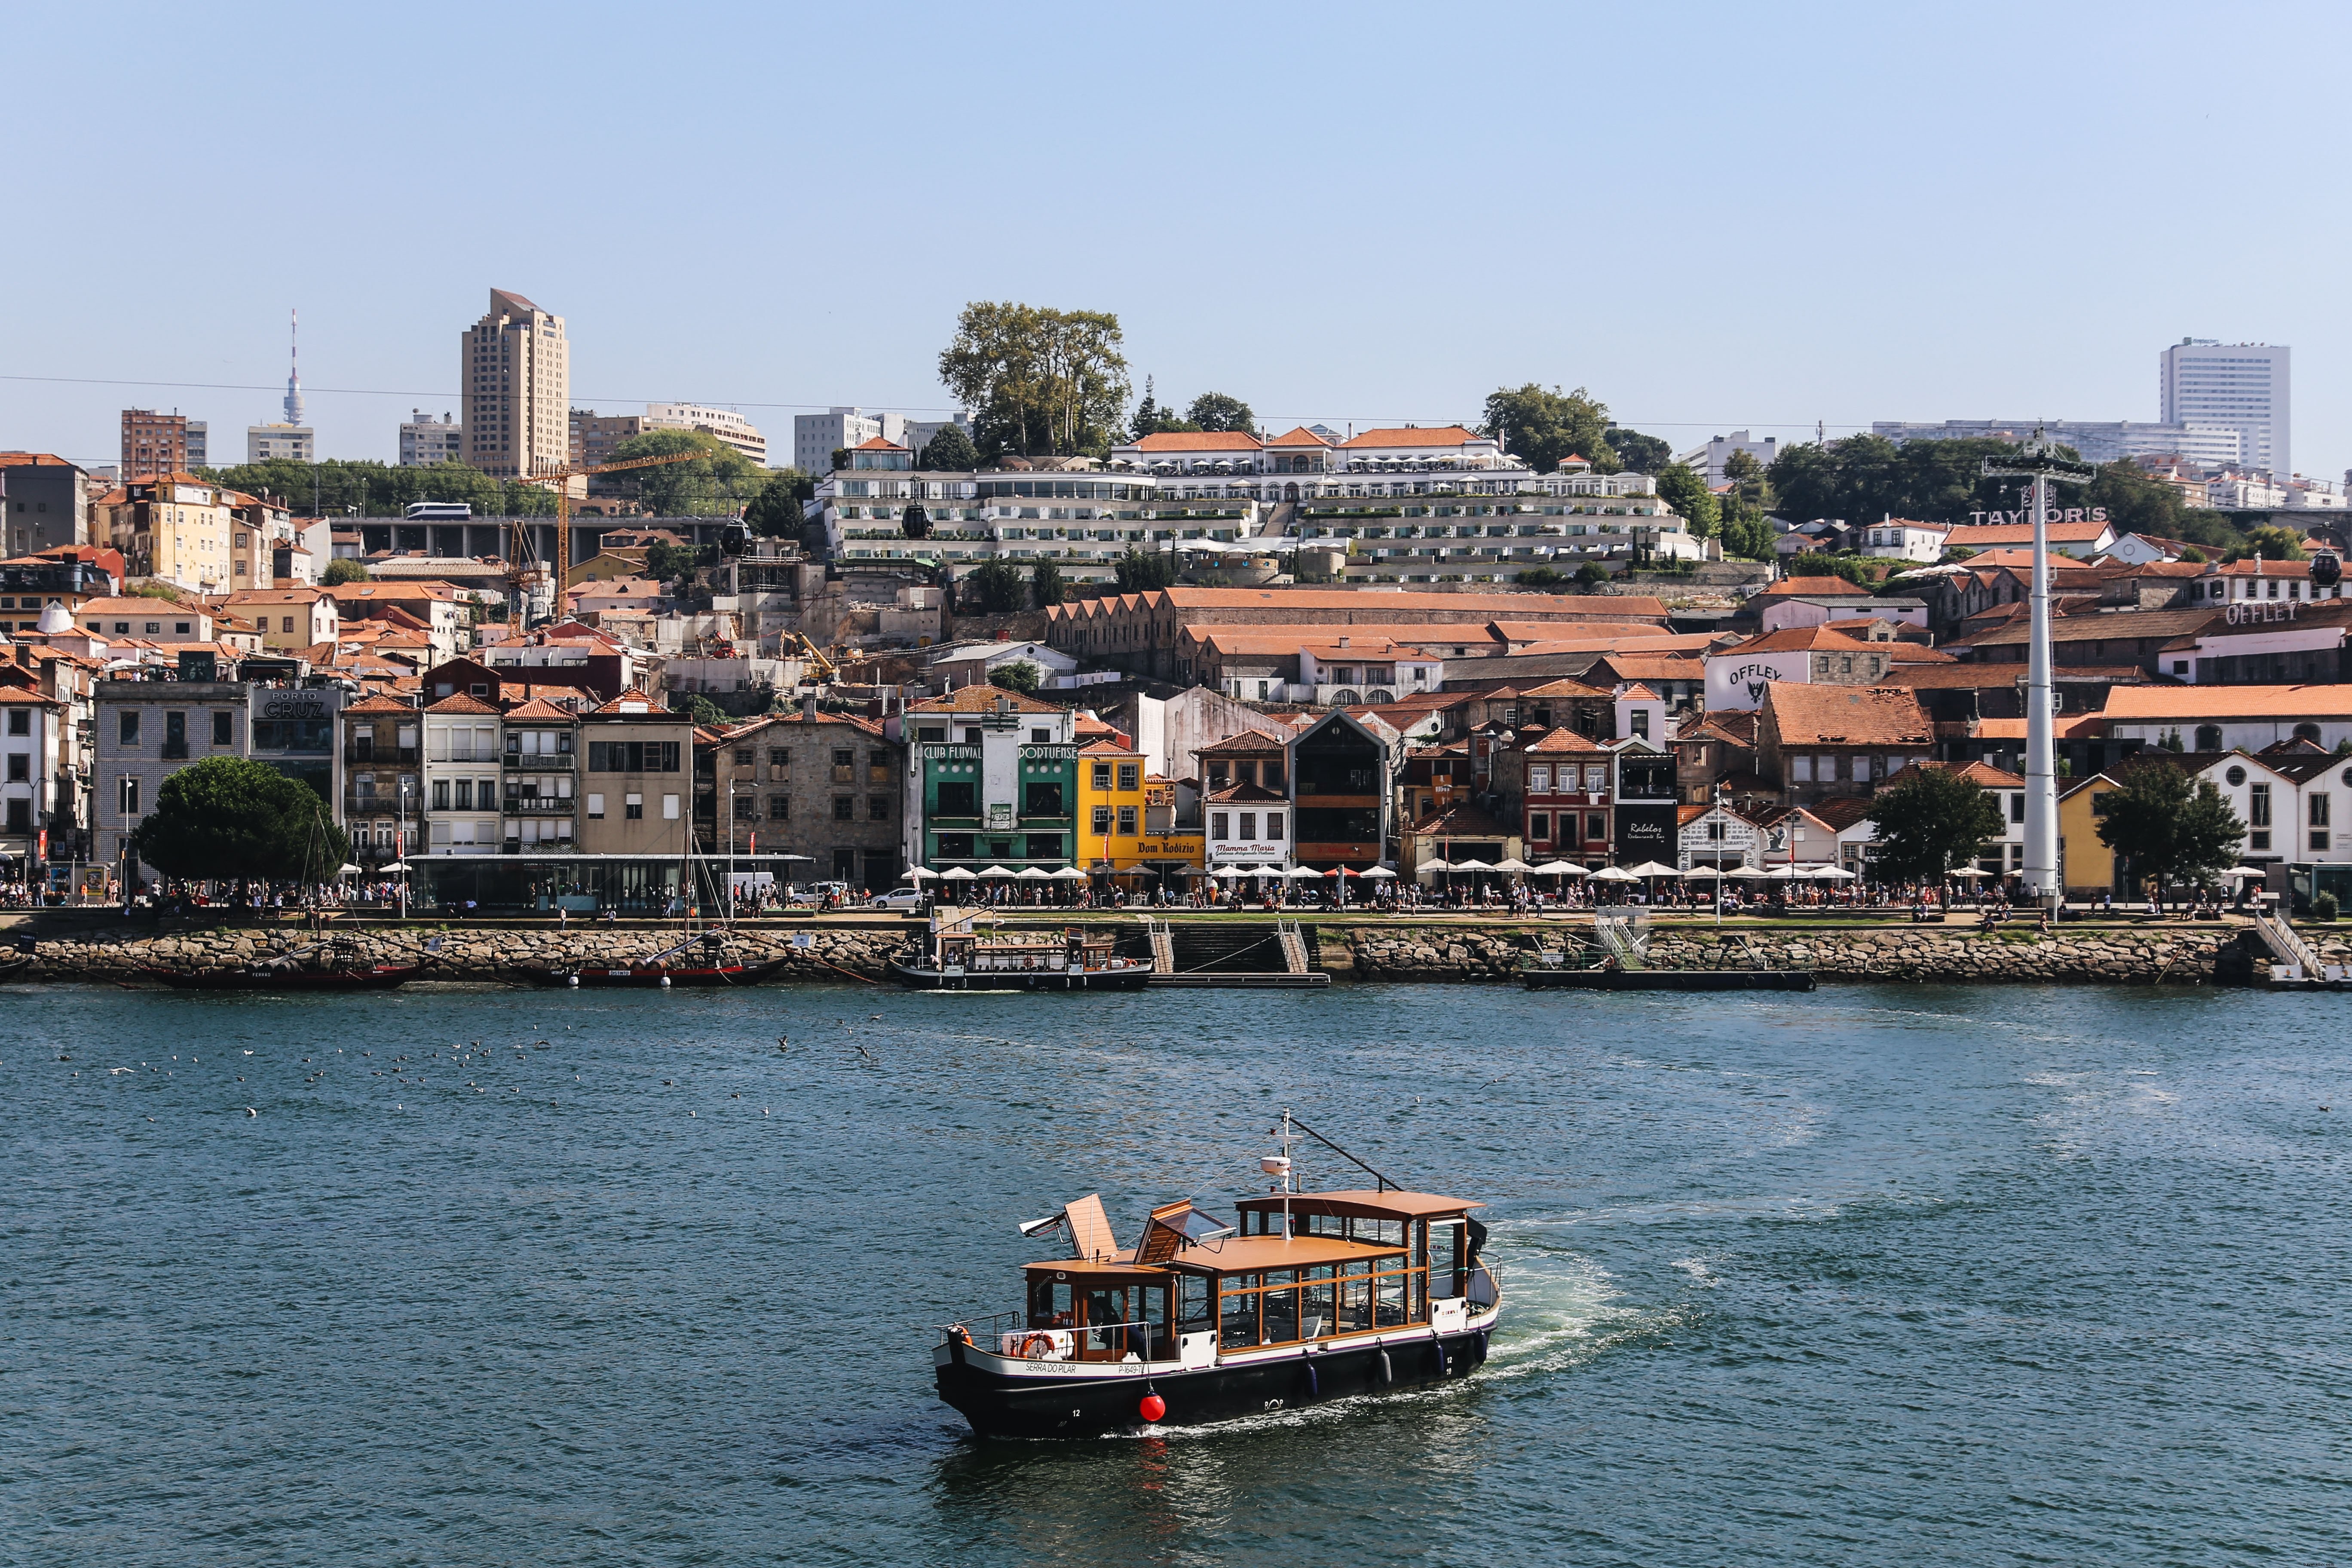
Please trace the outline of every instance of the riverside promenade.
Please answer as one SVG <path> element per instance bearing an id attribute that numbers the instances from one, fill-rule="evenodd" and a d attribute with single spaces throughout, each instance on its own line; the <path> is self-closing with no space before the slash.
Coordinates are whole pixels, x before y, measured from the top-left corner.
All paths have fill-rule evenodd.
<path id="1" fill-rule="evenodd" d="M 2239 919 L 2068 919 L 2046 935 L 2025 921 L 1989 930 L 1972 914 L 1937 923 L 1827 913 L 1725 920 L 1668 915 L 1650 921 L 1644 963 L 1654 969 L 1810 969 L 1823 982 L 2259 984 L 2271 955 L 2251 923 Z M 361 913 L 312 923 L 297 914 L 233 921 L 208 915 L 125 920 L 114 910 L 38 910 L 0 920 L 0 940 L 31 959 L 0 978 L 137 984 L 164 973 L 232 968 L 331 937 L 364 963 L 432 963 L 426 982 L 526 983 L 532 969 L 643 958 L 680 939 L 678 921 L 558 921 L 548 918 L 399 921 Z M 1299 923 L 1308 964 L 1338 982 L 1508 984 L 1522 968 L 1583 947 L 1592 925 L 1589 915 L 1517 918 L 1473 913 L 1362 916 L 1336 911 Z M 887 982 L 888 957 L 924 933 L 923 918 L 864 912 L 740 920 L 723 934 L 728 951 L 751 963 L 782 962 L 767 984 Z M 982 919 L 1001 930 L 1082 928 L 1111 932 L 1139 957 L 1151 953 L 1145 912 L 1029 910 Z M 1275 930 L 1264 915 L 1154 910 L 1175 931 Z M 2352 943 L 2328 925 L 2305 924 L 2300 931 L 2330 963 L 2352 963 Z"/>

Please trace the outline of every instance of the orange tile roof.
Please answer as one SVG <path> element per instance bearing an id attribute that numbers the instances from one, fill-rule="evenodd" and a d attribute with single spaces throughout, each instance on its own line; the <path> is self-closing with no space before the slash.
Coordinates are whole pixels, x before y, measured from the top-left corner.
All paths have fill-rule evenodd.
<path id="1" fill-rule="evenodd" d="M 1335 445 L 1325 437 L 1302 426 L 1296 427 L 1281 436 L 1269 439 L 1265 444 L 1268 447 L 1302 446 L 1328 447 Z"/>
<path id="2" fill-rule="evenodd" d="M 1487 438 L 1457 425 L 1448 426 L 1386 428 L 1365 431 L 1340 444 L 1344 448 L 1447 447 L 1455 447 Z"/>
<path id="3" fill-rule="evenodd" d="M 532 697 L 508 710 L 506 716 L 509 721 L 536 721 L 551 720 L 567 721 L 572 716 L 570 711 L 541 697 Z"/>
<path id="4" fill-rule="evenodd" d="M 1604 753 L 1609 749 L 1563 725 L 1550 730 L 1524 749 L 1527 752 L 1549 754 L 1558 752 Z"/>
<path id="5" fill-rule="evenodd" d="M 1787 577 L 1769 584 L 1753 596 L 1759 598 L 1801 594 L 1811 595 L 1870 595 L 1871 591 L 1841 577 L 1825 575 Z"/>
<path id="6" fill-rule="evenodd" d="M 1953 527 L 1946 539 L 1946 548 L 1982 548 L 1986 546 L 2020 544 L 2030 547 L 2034 534 L 2031 521 L 2013 524 L 1970 524 Z M 2105 521 L 2084 521 L 2074 522 L 2054 521 L 2046 525 L 2046 536 L 2051 543 L 2092 543 L 2110 532 L 2111 525 Z"/>
<path id="7" fill-rule="evenodd" d="M 359 702 L 350 705 L 341 710 L 347 715 L 395 714 L 414 714 L 417 710 L 410 704 L 394 701 L 381 695 L 371 695 Z"/>
<path id="8" fill-rule="evenodd" d="M 2109 694 L 2104 715 L 2110 723 L 2168 720 L 2352 718 L 2352 685 L 2228 685 L 2116 687 Z"/>
<path id="9" fill-rule="evenodd" d="M 499 716 L 500 710 L 488 702 L 467 693 L 457 693 L 432 703 L 425 711 L 442 713 L 464 713 Z"/>
<path id="10" fill-rule="evenodd" d="M 1769 682 L 1764 699 L 1783 746 L 1927 744 L 1933 739 L 1933 726 L 1912 688 L 1822 686 L 1789 682 Z"/>
<path id="11" fill-rule="evenodd" d="M 1067 710 L 1061 706 L 1021 693 L 985 685 L 973 685 L 908 705 L 907 711 L 980 714 L 996 707 L 1000 701 L 1009 704 L 1011 710 L 1058 714 Z"/>
<path id="12" fill-rule="evenodd" d="M 851 449 L 860 451 L 906 451 L 909 449 L 877 436 L 870 438 Z"/>
<path id="13" fill-rule="evenodd" d="M 1145 437 L 1134 445 L 1137 448 L 1147 453 L 1240 450 L 1256 451 L 1264 445 L 1257 437 L 1246 432 L 1160 432 Z"/>

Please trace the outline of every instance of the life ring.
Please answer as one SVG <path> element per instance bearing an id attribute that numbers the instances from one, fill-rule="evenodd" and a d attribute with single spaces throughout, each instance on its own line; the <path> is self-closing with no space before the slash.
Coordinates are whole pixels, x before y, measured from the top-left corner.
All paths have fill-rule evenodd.
<path id="1" fill-rule="evenodd" d="M 1019 1352 L 1024 1359 L 1048 1359 L 1055 1351 L 1055 1342 L 1050 1335 L 1044 1333 L 1032 1333 L 1023 1342 Z"/>
<path id="2" fill-rule="evenodd" d="M 967 1327 L 960 1322 L 950 1326 L 948 1331 L 948 1338 L 952 1342 L 969 1345 L 972 1343 L 971 1336 Z"/>

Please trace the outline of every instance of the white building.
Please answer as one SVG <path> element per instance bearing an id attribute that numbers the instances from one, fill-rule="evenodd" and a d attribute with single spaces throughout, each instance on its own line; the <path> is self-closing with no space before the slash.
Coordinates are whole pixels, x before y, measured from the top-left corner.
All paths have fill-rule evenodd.
<path id="1" fill-rule="evenodd" d="M 705 431 L 762 467 L 767 464 L 768 443 L 765 437 L 738 413 L 731 410 L 684 404 L 648 404 L 643 419 L 646 429 L 682 429 Z"/>
<path id="2" fill-rule="evenodd" d="M 972 429 L 969 416 L 960 412 L 949 419 L 936 420 L 908 420 L 905 422 L 903 444 L 919 456 L 934 437 L 951 426 L 962 431 L 968 439 L 971 437 Z"/>
<path id="3" fill-rule="evenodd" d="M 1778 455 L 1779 443 L 1776 437 L 1767 437 L 1759 441 L 1752 438 L 1750 432 L 1745 429 L 1733 432 L 1729 437 L 1717 437 L 1679 456 L 1676 461 L 1702 475 L 1710 487 L 1719 487 L 1728 482 L 1724 471 L 1724 465 L 1735 451 L 1745 452 L 1768 468 Z"/>
<path id="4" fill-rule="evenodd" d="M 2243 439 L 2240 461 L 2281 477 L 2292 475 L 2291 438 L 2290 349 L 2285 346 L 2252 343 L 2222 344 L 2213 340 L 2186 339 L 2165 349 L 2160 357 L 2160 418 L 2164 422 L 2236 429 Z"/>
<path id="5" fill-rule="evenodd" d="M 425 751 L 423 764 L 423 785 L 425 795 L 425 847 L 432 855 L 491 855 L 500 852 L 499 773 L 503 753 L 499 710 L 487 700 L 458 692 L 428 705 L 424 710 Z"/>
<path id="6" fill-rule="evenodd" d="M 1894 519 L 1887 514 L 1878 525 L 1864 525 L 1862 553 L 1867 556 L 1932 563 L 1939 560 L 1950 531 L 1949 525 Z"/>
<path id="7" fill-rule="evenodd" d="M 209 466 L 208 450 L 208 422 L 190 420 L 184 425 L 185 448 L 187 464 L 190 468 L 198 468 Z"/>
<path id="8" fill-rule="evenodd" d="M 307 426 L 279 424 L 247 426 L 247 462 L 256 463 L 276 459 L 288 459 L 308 463 L 315 461 L 315 430 Z"/>
<path id="9" fill-rule="evenodd" d="M 899 446 L 908 446 L 908 422 L 902 414 L 877 412 L 870 414 L 856 406 L 835 407 L 821 415 L 796 415 L 793 419 L 793 465 L 813 475 L 823 476 L 833 471 L 832 455 L 835 450 L 855 447 L 877 437 Z"/>
<path id="10" fill-rule="evenodd" d="M 66 763 L 69 745 L 67 731 L 74 718 L 67 705 L 25 687 L 0 686 L 0 848 L 15 860 L 20 875 L 40 856 L 40 833 L 74 816 L 76 803 Z"/>
<path id="11" fill-rule="evenodd" d="M 1726 806 L 1708 805 L 1678 807 L 1677 868 L 1686 870 L 1701 866 L 1727 869 L 1741 866 L 1758 868 L 1762 837 L 1756 825 Z"/>
<path id="12" fill-rule="evenodd" d="M 1900 444 L 1914 440 L 1993 439 L 2020 444 L 2040 428 L 2047 438 L 2073 447 L 2085 463 L 2102 464 L 2137 457 L 2176 456 L 2201 467 L 2228 466 L 2245 461 L 2243 438 L 2236 426 L 2203 421 L 2150 423 L 2111 421 L 1993 419 L 1928 422 L 1874 421 L 1872 432 Z"/>
<path id="13" fill-rule="evenodd" d="M 465 460 L 462 441 L 465 426 L 447 412 L 437 420 L 412 408 L 412 418 L 399 425 L 399 466 L 424 466 Z"/>

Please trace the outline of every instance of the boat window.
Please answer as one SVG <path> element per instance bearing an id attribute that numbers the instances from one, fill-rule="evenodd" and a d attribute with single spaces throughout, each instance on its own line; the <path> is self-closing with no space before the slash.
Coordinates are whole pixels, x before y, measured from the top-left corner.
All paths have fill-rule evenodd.
<path id="1" fill-rule="evenodd" d="M 1407 1321 L 1405 1280 L 1407 1277 L 1402 1274 L 1389 1274 L 1378 1278 L 1376 1281 L 1376 1326 L 1384 1328 L 1402 1325 Z"/>
<path id="2" fill-rule="evenodd" d="M 1457 1220 L 1433 1226 L 1431 1233 L 1432 1258 L 1431 1277 L 1433 1294 L 1440 1298 L 1459 1296 L 1466 1284 L 1463 1224 Z"/>
<path id="3" fill-rule="evenodd" d="M 1221 1290 L 1219 1306 L 1220 1313 L 1219 1342 L 1221 1349 L 1246 1348 L 1259 1343 L 1259 1296 L 1251 1290 Z M 1248 1277 L 1243 1276 L 1227 1283 L 1246 1282 Z"/>
<path id="4" fill-rule="evenodd" d="M 1336 1287 L 1328 1279 L 1329 1269 L 1307 1270 L 1310 1275 L 1325 1276 L 1323 1282 L 1307 1284 L 1301 1292 L 1301 1338 L 1317 1339 L 1337 1331 Z"/>
<path id="5" fill-rule="evenodd" d="M 1263 1342 L 1269 1344 L 1294 1342 L 1300 1338 L 1300 1318 L 1299 1293 L 1296 1288 L 1266 1289 L 1264 1293 L 1263 1321 Z M 1281 1271 L 1281 1279 L 1289 1279 L 1288 1271 Z M 1270 1272 L 1269 1279 L 1276 1277 Z"/>
<path id="6" fill-rule="evenodd" d="M 1263 1283 L 1267 1286 L 1288 1285 L 1296 1282 L 1296 1275 L 1292 1269 L 1266 1270 L 1263 1276 Z"/>
<path id="7" fill-rule="evenodd" d="M 1034 1328 L 1069 1326 L 1073 1321 L 1072 1288 L 1069 1284 L 1040 1279 L 1032 1283 L 1030 1307 L 1030 1326 Z"/>
<path id="8" fill-rule="evenodd" d="M 1373 1282 L 1368 1278 L 1356 1277 L 1344 1279 L 1337 1286 L 1337 1319 L 1334 1331 L 1345 1333 L 1365 1331 L 1373 1327 L 1371 1310 Z"/>
<path id="9" fill-rule="evenodd" d="M 1210 1280 L 1202 1276 L 1180 1276 L 1176 1283 L 1177 1300 L 1176 1318 L 1179 1332 L 1202 1332 L 1209 1327 L 1212 1315 Z"/>

